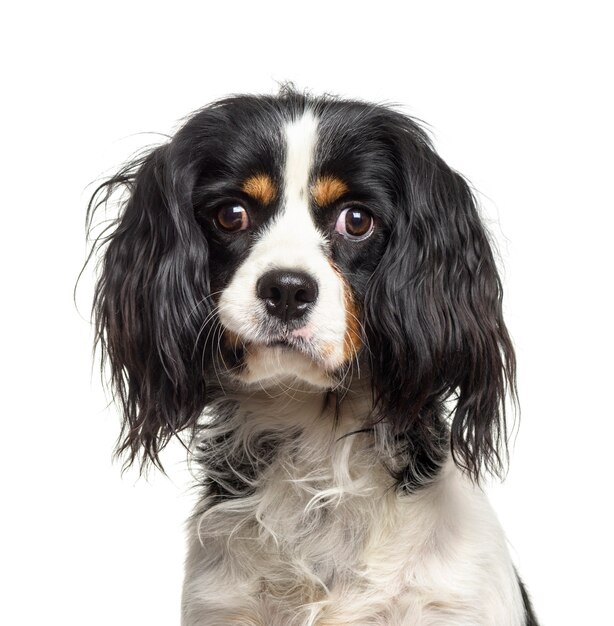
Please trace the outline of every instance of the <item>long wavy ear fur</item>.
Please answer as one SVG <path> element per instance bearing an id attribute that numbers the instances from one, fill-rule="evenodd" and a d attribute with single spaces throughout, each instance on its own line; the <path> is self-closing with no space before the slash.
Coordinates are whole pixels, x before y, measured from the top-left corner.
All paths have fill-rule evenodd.
<path id="1" fill-rule="evenodd" d="M 433 149 L 425 133 L 409 118 L 396 113 L 392 116 L 390 133 L 398 169 L 398 178 L 395 182 L 396 204 L 399 212 L 391 229 L 389 245 L 371 281 L 365 304 L 366 327 L 371 354 L 376 410 L 381 419 L 390 421 L 396 438 L 406 435 L 411 449 L 411 438 L 433 428 L 433 423 L 442 421 L 444 400 L 456 399 L 450 430 L 450 446 L 455 462 L 477 482 L 483 469 L 499 476 L 505 468 L 507 456 L 506 393 L 516 398 L 514 350 L 502 317 L 502 289 L 491 247 L 477 211 L 475 199 L 465 180 L 446 165 Z M 441 461 L 441 437 L 431 437 L 433 449 L 427 453 L 432 464 Z"/>
<path id="2" fill-rule="evenodd" d="M 193 427 L 205 403 L 202 352 L 198 345 L 204 321 L 210 310 L 207 242 L 194 219 L 191 198 L 193 179 L 189 166 L 183 163 L 172 141 L 130 164 L 99 187 L 92 197 L 88 210 L 88 224 L 92 227 L 94 212 L 118 192 L 123 191 L 124 200 L 120 215 L 109 234 L 104 234 L 94 242 L 103 252 L 93 308 L 98 343 L 102 349 L 102 366 L 109 362 L 112 388 L 123 412 L 123 425 L 117 449 L 119 454 L 125 455 L 128 465 L 139 459 L 142 467 L 150 461 L 161 468 L 159 453 L 173 435 L 186 428 Z"/>

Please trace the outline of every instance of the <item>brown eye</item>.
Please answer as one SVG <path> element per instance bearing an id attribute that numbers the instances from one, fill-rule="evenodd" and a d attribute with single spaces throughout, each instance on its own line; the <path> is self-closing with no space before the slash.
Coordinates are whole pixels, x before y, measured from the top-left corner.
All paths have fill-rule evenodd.
<path id="1" fill-rule="evenodd" d="M 351 207 L 345 209 L 340 213 L 335 226 L 335 230 L 344 237 L 351 240 L 358 241 L 364 240 L 372 234 L 374 227 L 373 217 L 364 209 L 357 207 Z"/>
<path id="2" fill-rule="evenodd" d="M 215 218 L 218 226 L 223 230 L 227 232 L 236 232 L 247 229 L 250 224 L 249 216 L 246 209 L 239 205 L 229 205 L 219 210 Z"/>

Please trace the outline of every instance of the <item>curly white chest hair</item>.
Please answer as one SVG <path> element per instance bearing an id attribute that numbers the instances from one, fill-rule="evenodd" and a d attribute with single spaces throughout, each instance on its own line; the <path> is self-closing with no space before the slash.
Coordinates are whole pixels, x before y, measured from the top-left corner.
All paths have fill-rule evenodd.
<path id="1" fill-rule="evenodd" d="M 201 447 L 205 455 L 205 496 L 189 525 L 190 544 L 183 601 L 185 626 L 209 624 L 308 625 L 455 625 L 496 624 L 501 626 L 526 624 L 524 604 L 502 531 L 483 493 L 461 474 L 451 461 L 446 462 L 435 479 L 414 493 L 400 493 L 383 461 L 390 458 L 373 433 L 354 433 L 369 415 L 362 398 L 347 395 L 339 416 L 320 396 L 280 387 L 276 403 L 263 393 L 222 409 L 233 417 L 204 430 Z"/>

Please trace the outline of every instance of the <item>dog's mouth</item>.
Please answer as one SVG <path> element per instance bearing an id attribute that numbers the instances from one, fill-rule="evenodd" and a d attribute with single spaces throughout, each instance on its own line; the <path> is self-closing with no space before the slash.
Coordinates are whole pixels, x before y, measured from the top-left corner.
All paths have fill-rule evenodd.
<path id="1" fill-rule="evenodd" d="M 319 388 L 328 388 L 336 379 L 340 366 L 344 363 L 341 358 L 343 347 L 339 345 L 338 338 L 326 327 L 321 327 L 310 321 L 300 326 L 273 324 L 260 324 L 253 327 L 247 326 L 246 332 L 239 332 L 226 328 L 224 333 L 225 339 L 224 344 L 226 349 L 219 352 L 228 375 L 244 383 L 256 383 L 260 385 L 283 380 L 303 380 Z"/>
<path id="2" fill-rule="evenodd" d="M 226 348 L 221 355 L 227 371 L 232 377 L 244 383 L 257 383 L 261 386 L 278 381 L 300 379 L 319 388 L 328 388 L 331 383 L 330 373 L 317 342 L 311 339 L 292 332 L 285 332 L 255 339 L 245 338 L 233 333 L 227 335 Z"/>
<path id="3" fill-rule="evenodd" d="M 303 329 L 295 330 L 286 329 L 256 338 L 246 337 L 228 330 L 225 333 L 226 340 L 225 342 L 226 348 L 231 350 L 237 358 L 250 352 L 266 350 L 300 353 L 317 362 L 321 359 L 317 345 L 313 338 L 313 331 Z"/>
<path id="4" fill-rule="evenodd" d="M 296 352 L 301 353 L 315 360 L 318 360 L 318 353 L 314 346 L 313 342 L 300 335 L 293 334 L 292 332 L 285 332 L 270 338 L 260 341 L 250 342 L 247 344 L 249 349 L 250 343 L 253 347 L 279 349 L 283 351 Z"/>

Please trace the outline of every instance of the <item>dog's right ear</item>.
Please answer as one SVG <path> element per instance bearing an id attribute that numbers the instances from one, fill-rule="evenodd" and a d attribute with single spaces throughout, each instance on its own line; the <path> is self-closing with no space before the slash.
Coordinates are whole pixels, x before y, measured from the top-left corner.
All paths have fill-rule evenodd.
<path id="1" fill-rule="evenodd" d="M 102 351 L 102 367 L 109 362 L 112 392 L 123 412 L 123 425 L 117 448 L 118 454 L 126 454 L 127 466 L 139 459 L 145 466 L 149 461 L 161 468 L 159 452 L 178 431 L 193 427 L 205 404 L 204 357 L 204 325 L 211 311 L 207 242 L 194 217 L 192 203 L 194 174 L 172 142 L 154 150 L 125 167 L 96 190 L 88 208 L 88 223 L 91 230 L 94 212 L 118 192 L 123 191 L 120 214 L 109 233 L 96 238 L 95 245 L 102 252 L 93 308 L 96 327 L 96 340 Z"/>
<path id="2" fill-rule="evenodd" d="M 395 147 L 397 210 L 387 249 L 371 279 L 365 306 L 365 319 L 373 365 L 373 381 L 379 411 L 391 425 L 398 439 L 406 442 L 407 450 L 415 450 L 416 432 L 425 432 L 424 439 L 437 444 L 420 464 L 429 469 L 422 474 L 434 473 L 444 460 L 445 439 L 440 420 L 446 400 L 453 400 L 450 447 L 454 461 L 477 483 L 484 471 L 497 475 L 504 475 L 507 457 L 506 400 L 516 401 L 515 353 L 503 318 L 502 287 L 488 235 L 479 215 L 476 201 L 468 183 L 439 157 L 427 136 L 412 119 L 393 113 L 388 120 L 391 145 Z"/>

